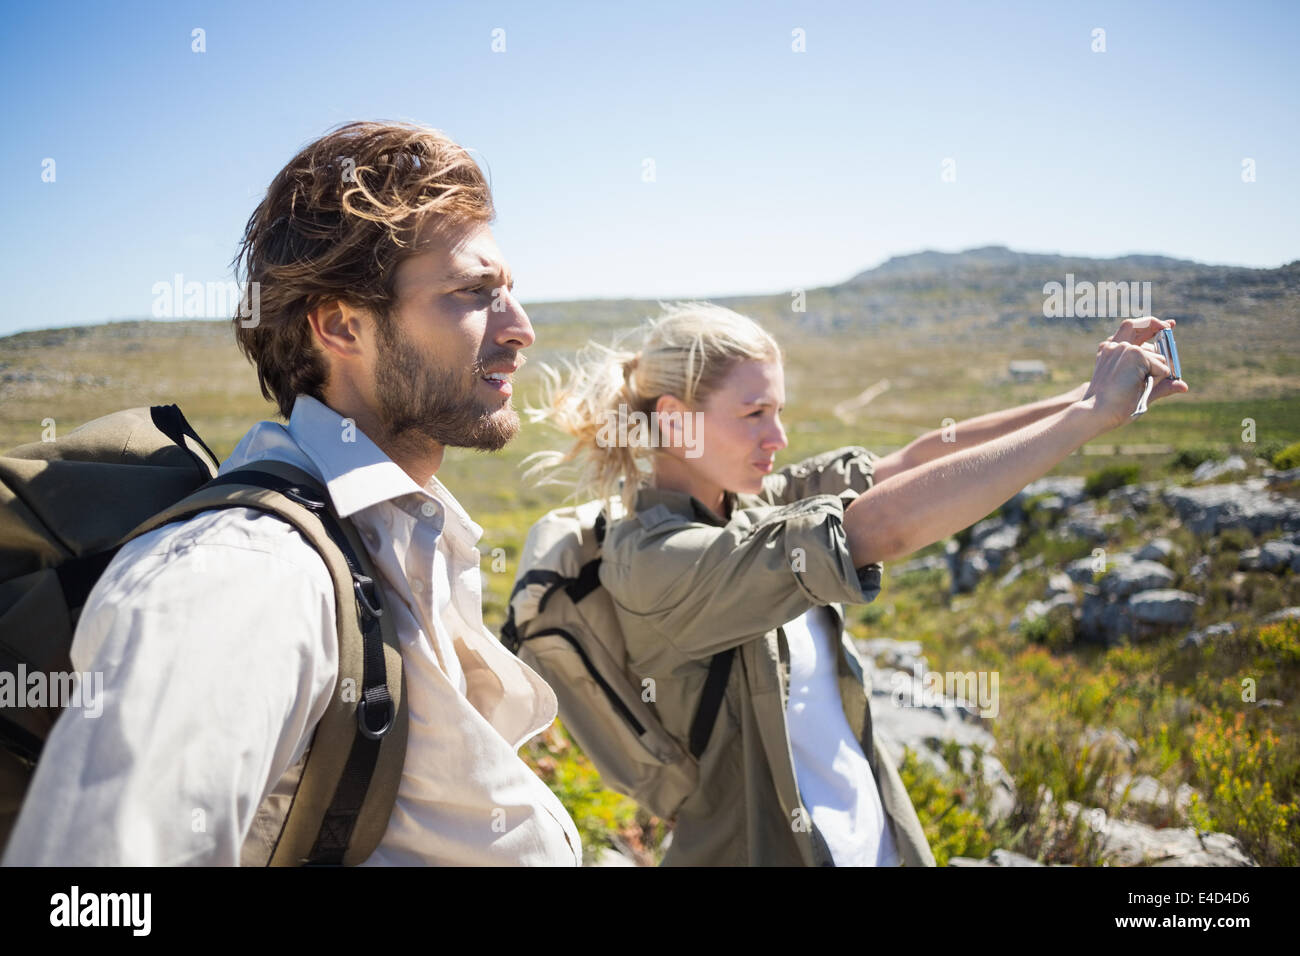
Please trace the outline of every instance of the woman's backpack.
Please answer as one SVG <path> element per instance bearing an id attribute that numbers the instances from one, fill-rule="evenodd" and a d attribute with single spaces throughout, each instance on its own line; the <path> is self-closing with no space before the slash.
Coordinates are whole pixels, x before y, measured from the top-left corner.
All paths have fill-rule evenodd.
<path id="1" fill-rule="evenodd" d="M 698 784 L 698 756 L 703 752 L 721 706 L 734 653 L 731 649 L 714 656 L 686 747 L 667 732 L 654 710 L 652 687 L 629 669 L 624 640 L 611 597 L 598 579 L 606 521 L 618 519 L 622 510 L 616 498 L 607 507 L 599 500 L 551 511 L 534 524 L 527 535 L 501 641 L 550 684 L 558 698 L 559 718 L 595 766 L 606 786 L 630 797 L 661 818 L 670 819 Z"/>
<path id="2" fill-rule="evenodd" d="M 293 525 L 319 551 L 334 581 L 340 646 L 338 687 L 356 687 L 356 694 L 335 694 L 317 726 L 288 812 L 267 862 L 272 865 L 350 865 L 364 861 L 380 843 L 394 804 L 405 752 L 407 717 L 399 644 L 382 608 L 370 561 L 351 523 L 335 515 L 326 492 L 314 477 L 282 462 L 262 461 L 217 477 L 217 460 L 174 405 L 132 408 L 91 421 L 56 440 L 26 444 L 0 456 L 0 679 L 15 687 L 18 674 L 68 674 L 72 670 L 69 654 L 79 615 L 96 581 L 124 543 L 159 526 L 217 508 L 248 507 L 274 514 Z M 0 852 L 6 843 L 42 749 L 63 705 L 5 707 L 0 697 Z"/>

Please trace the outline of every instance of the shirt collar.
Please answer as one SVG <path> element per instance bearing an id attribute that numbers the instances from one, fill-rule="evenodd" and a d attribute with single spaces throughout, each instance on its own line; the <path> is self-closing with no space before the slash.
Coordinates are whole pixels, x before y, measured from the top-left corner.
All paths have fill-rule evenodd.
<path id="1" fill-rule="evenodd" d="M 484 529 L 473 521 L 455 498 L 435 476 L 422 488 L 361 430 L 322 402 L 306 394 L 298 394 L 290 416 L 287 432 L 317 467 L 338 513 L 345 518 L 378 503 L 413 494 L 434 498 L 455 516 L 455 522 L 472 536 L 471 544 L 481 538 Z"/>
<path id="2" fill-rule="evenodd" d="M 289 434 L 318 467 L 338 514 L 344 518 L 377 503 L 421 491 L 420 486 L 353 423 L 347 422 L 335 411 L 311 396 L 301 394 L 296 397 L 288 425 Z"/>

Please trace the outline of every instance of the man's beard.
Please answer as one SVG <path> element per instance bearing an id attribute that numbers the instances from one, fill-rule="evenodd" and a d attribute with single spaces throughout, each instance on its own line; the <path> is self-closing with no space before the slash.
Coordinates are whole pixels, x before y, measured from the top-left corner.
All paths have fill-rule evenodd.
<path id="1" fill-rule="evenodd" d="M 422 439 L 451 447 L 463 447 L 489 451 L 501 450 L 516 434 L 519 427 L 519 417 L 508 401 L 495 409 L 484 403 L 477 394 L 477 387 L 484 372 L 483 366 L 506 362 L 513 364 L 514 353 L 477 365 L 472 369 L 455 369 L 432 365 L 417 352 L 395 327 L 380 333 L 384 351 L 377 361 L 375 384 L 381 422 L 391 440 L 403 446 Z"/>

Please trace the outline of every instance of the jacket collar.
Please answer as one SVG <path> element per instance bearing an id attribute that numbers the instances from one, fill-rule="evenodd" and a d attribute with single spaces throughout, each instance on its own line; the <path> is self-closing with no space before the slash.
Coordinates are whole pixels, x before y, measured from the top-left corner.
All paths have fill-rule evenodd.
<path id="1" fill-rule="evenodd" d="M 639 514 L 660 505 L 673 512 L 689 519 L 716 526 L 725 526 L 728 521 L 703 504 L 698 498 L 683 492 L 643 485 L 638 490 L 635 503 L 635 511 Z M 757 496 L 743 495 L 727 491 L 724 495 L 724 504 L 728 509 L 728 516 L 733 515 L 737 509 L 768 504 Z M 843 635 L 846 616 L 841 604 L 833 603 L 829 605 L 836 619 L 836 630 Z"/>
<path id="2" fill-rule="evenodd" d="M 644 485 L 638 489 L 635 504 L 635 511 L 639 513 L 661 505 L 673 512 L 689 519 L 717 526 L 724 526 L 739 507 L 745 507 L 741 503 L 742 499 L 747 500 L 748 496 L 741 496 L 729 491 L 724 493 L 724 506 L 727 510 L 727 517 L 719 515 L 705 505 L 697 498 L 684 492 Z"/>

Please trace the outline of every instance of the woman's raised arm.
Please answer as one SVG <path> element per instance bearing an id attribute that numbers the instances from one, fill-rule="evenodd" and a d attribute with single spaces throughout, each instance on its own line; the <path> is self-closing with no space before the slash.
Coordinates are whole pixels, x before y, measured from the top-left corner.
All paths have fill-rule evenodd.
<path id="1" fill-rule="evenodd" d="M 1138 403 L 1148 371 L 1158 380 L 1150 400 L 1189 390 L 1184 382 L 1169 379 L 1170 370 L 1155 349 L 1144 345 L 1161 329 L 1172 327 L 1173 322 L 1152 318 L 1125 320 L 1115 335 L 1100 344 L 1094 374 L 1085 396 L 1062 410 L 1014 432 L 909 469 L 859 496 L 845 511 L 845 530 L 855 566 L 902 557 L 975 523 L 1090 440 L 1125 423 Z"/>
<path id="2" fill-rule="evenodd" d="M 958 422 L 950 428 L 935 429 L 919 437 L 903 448 L 882 457 L 875 463 L 874 477 L 877 484 L 935 459 L 975 446 L 1013 432 L 1060 411 L 1084 397 L 1089 384 L 1085 382 L 1068 392 L 1035 402 L 989 413 Z"/>

